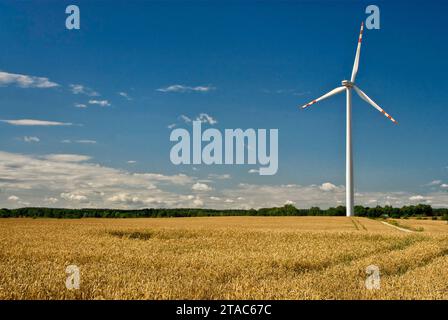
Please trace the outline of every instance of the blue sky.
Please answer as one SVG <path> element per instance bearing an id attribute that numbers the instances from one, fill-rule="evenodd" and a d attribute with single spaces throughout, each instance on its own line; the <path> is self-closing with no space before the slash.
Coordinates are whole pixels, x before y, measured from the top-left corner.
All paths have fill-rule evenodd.
<path id="1" fill-rule="evenodd" d="M 339 95 L 302 111 L 297 108 L 337 86 L 351 74 L 360 22 L 366 19 L 365 9 L 369 1 L 287 1 L 283 2 L 225 1 L 49 1 L 30 2 L 0 1 L 0 38 L 3 49 L 0 53 L 0 69 L 4 78 L 0 90 L 0 119 L 54 121 L 65 125 L 21 125 L 0 121 L 0 205 L 6 207 L 29 205 L 46 205 L 72 207 L 144 207 L 148 206 L 255 207 L 293 203 L 299 207 L 340 205 L 344 203 L 345 165 L 345 96 Z M 369 205 L 390 203 L 397 206 L 425 201 L 436 206 L 448 206 L 448 169 L 446 93 L 448 89 L 444 16 L 448 5 L 441 1 L 426 2 L 376 1 L 381 11 L 381 30 L 365 30 L 357 84 L 400 123 L 397 127 L 357 96 L 353 96 L 353 120 L 356 203 Z M 202 113 L 210 116 L 218 123 L 206 125 L 218 128 L 274 128 L 279 130 L 279 171 L 274 177 L 248 173 L 255 166 L 175 166 L 170 161 L 169 125 L 190 128 L 181 115 L 194 119 Z M 81 30 L 65 29 L 65 6 L 76 3 L 81 9 Z M 183 85 L 185 90 L 162 90 L 174 85 Z"/>

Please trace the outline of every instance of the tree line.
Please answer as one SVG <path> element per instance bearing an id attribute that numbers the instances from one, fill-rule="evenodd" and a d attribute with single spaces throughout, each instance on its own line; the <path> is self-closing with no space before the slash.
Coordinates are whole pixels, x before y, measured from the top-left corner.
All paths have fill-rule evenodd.
<path id="1" fill-rule="evenodd" d="M 224 210 L 191 208 L 178 208 L 174 209 L 152 208 L 133 210 L 105 209 L 67 209 L 61 208 L 29 207 L 13 209 L 0 208 L 0 218 L 17 217 L 48 218 L 128 218 L 151 217 L 155 218 L 166 217 L 195 217 L 218 216 L 346 216 L 346 211 L 345 206 L 331 207 L 327 209 L 322 209 L 318 207 L 312 207 L 308 209 L 299 209 L 289 204 L 282 207 L 265 208 L 257 209 L 228 209 Z M 382 217 L 400 218 L 415 217 L 441 217 L 448 221 L 448 208 L 432 208 L 430 205 L 420 204 L 418 205 L 404 206 L 400 208 L 395 208 L 391 206 L 379 206 L 373 207 L 355 206 L 355 216 L 375 218 Z"/>

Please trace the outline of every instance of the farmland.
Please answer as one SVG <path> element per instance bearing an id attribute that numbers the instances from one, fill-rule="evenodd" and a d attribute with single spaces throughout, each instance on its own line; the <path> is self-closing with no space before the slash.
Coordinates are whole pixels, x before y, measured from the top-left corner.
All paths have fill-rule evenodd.
<path id="1" fill-rule="evenodd" d="M 40 219 L 18 218 L 0 219 L 0 299 L 448 299 L 448 225 L 445 221 L 407 219 L 398 221 L 400 227 L 413 232 L 406 232 L 369 218 L 323 217 L 198 217 L 194 218 L 154 218 L 120 219 L 91 218 L 79 219 Z M 68 290 L 65 286 L 67 265 L 77 265 L 81 273 L 80 290 Z M 366 269 L 371 264 L 379 267 L 381 278 L 381 288 L 374 290 L 365 289 Z"/>

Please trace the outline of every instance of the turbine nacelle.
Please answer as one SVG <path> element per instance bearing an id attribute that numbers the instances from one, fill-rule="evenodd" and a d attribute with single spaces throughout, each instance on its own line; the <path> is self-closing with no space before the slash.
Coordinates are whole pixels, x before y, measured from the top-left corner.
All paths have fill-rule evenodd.
<path id="1" fill-rule="evenodd" d="M 355 85 L 354 82 L 348 81 L 350 80 L 343 80 L 342 82 L 342 86 L 349 88 L 351 88 Z"/>

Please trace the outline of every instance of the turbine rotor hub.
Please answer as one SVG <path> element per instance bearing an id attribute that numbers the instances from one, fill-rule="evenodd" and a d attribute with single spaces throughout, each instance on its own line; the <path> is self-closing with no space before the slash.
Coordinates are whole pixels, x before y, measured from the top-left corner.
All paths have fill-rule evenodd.
<path id="1" fill-rule="evenodd" d="M 348 88 L 352 88 L 354 85 L 354 83 L 350 81 L 346 80 L 343 80 L 342 83 L 342 85 Z"/>

